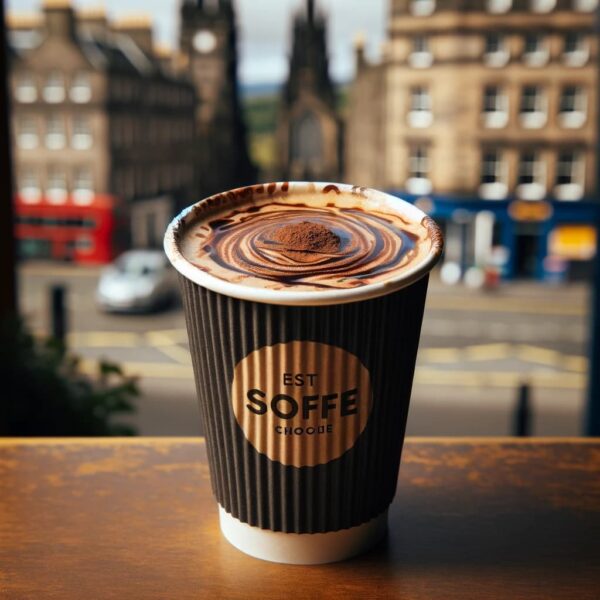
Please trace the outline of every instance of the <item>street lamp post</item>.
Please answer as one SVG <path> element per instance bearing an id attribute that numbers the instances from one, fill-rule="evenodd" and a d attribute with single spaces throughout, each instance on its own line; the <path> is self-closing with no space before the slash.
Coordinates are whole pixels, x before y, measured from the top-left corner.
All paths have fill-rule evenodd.
<path id="1" fill-rule="evenodd" d="M 592 284 L 590 311 L 590 330 L 588 399 L 586 414 L 586 433 L 591 436 L 600 436 L 600 51 L 598 44 L 600 37 L 600 7 L 596 11 L 595 27 L 596 31 L 596 53 L 595 57 L 596 63 L 596 145 L 595 149 L 596 155 L 595 171 L 596 181 L 595 215 L 596 247 Z"/>

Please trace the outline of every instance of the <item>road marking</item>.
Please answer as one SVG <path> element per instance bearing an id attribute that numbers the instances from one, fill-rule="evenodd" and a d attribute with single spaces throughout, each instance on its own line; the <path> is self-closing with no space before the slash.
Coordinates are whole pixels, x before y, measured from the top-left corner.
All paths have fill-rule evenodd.
<path id="1" fill-rule="evenodd" d="M 183 348 L 177 345 L 162 345 L 160 346 L 156 346 L 156 349 L 178 363 L 183 365 L 187 365 L 191 366 L 191 356 L 189 350 Z"/>
<path id="2" fill-rule="evenodd" d="M 427 348 L 419 351 L 419 360 L 438 363 L 455 363 L 459 361 L 462 355 L 461 349 L 457 348 Z"/>
<path id="3" fill-rule="evenodd" d="M 511 355 L 511 345 L 507 343 L 496 343 L 494 344 L 490 344 L 474 345 L 464 348 L 464 356 L 465 360 L 474 361 L 480 361 L 499 360 L 509 358 Z"/>
<path id="4" fill-rule="evenodd" d="M 415 374 L 415 381 L 416 385 L 439 386 L 515 388 L 520 384 L 526 382 L 536 388 L 583 390 L 586 384 L 586 379 L 583 374 L 577 373 L 535 371 L 531 372 L 498 372 L 459 370 L 445 371 L 429 367 L 417 367 Z M 193 379 L 192 367 L 179 364 L 125 362 L 120 364 L 126 375 L 147 378 L 189 380 Z M 83 372 L 96 375 L 98 370 L 96 361 L 84 360 L 81 364 Z"/>
<path id="5" fill-rule="evenodd" d="M 516 348 L 516 356 L 521 360 L 540 364 L 548 366 L 557 367 L 561 365 L 563 356 L 560 352 L 535 346 L 527 345 L 521 345 Z"/>
<path id="6" fill-rule="evenodd" d="M 484 388 L 488 387 L 515 388 L 520 384 L 525 382 L 537 388 L 584 390 L 586 383 L 586 379 L 582 374 L 561 372 L 513 372 L 465 371 L 444 371 L 427 367 L 417 367 L 415 374 L 415 384 L 422 385 L 472 387 Z"/>
<path id="7" fill-rule="evenodd" d="M 95 331 L 90 332 L 73 332 L 67 335 L 67 342 L 69 347 L 88 348 L 96 348 L 100 347 L 109 348 L 130 348 L 140 346 L 141 337 L 137 333 L 118 331 Z"/>
<path id="8" fill-rule="evenodd" d="M 121 362 L 119 364 L 125 375 L 146 378 L 170 379 L 189 380 L 193 379 L 193 372 L 191 366 L 171 363 L 153 363 L 131 362 Z M 94 360 L 85 359 L 80 362 L 82 371 L 90 375 L 98 375 L 98 363 Z"/>
<path id="9" fill-rule="evenodd" d="M 463 312 L 476 311 L 538 314 L 572 316 L 583 316 L 587 314 L 586 305 L 558 305 L 552 301 L 542 301 L 538 298 L 508 298 L 504 297 L 484 298 L 475 296 L 469 297 L 455 297 L 440 295 L 430 295 L 427 300 L 426 308 L 436 310 L 453 310 Z"/>
<path id="10" fill-rule="evenodd" d="M 98 278 L 102 268 L 92 267 L 85 267 L 71 268 L 67 267 L 63 268 L 52 266 L 48 268 L 40 266 L 29 266 L 25 265 L 19 269 L 19 274 L 27 276 L 67 277 L 79 277 Z"/>

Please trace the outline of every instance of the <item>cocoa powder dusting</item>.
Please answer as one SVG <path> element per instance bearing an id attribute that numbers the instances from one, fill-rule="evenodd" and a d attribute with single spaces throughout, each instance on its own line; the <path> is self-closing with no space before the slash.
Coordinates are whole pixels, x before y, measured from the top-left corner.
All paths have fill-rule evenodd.
<path id="1" fill-rule="evenodd" d="M 313 252 L 329 254 L 337 252 L 340 247 L 340 237 L 328 228 L 319 223 L 308 221 L 288 224 L 277 227 L 273 232 L 271 240 L 288 250 L 294 252 Z"/>

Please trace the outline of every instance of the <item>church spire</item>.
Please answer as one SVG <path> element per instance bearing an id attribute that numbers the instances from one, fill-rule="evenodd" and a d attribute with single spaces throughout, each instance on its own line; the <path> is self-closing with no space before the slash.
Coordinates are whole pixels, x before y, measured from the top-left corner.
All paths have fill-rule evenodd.
<path id="1" fill-rule="evenodd" d="M 315 7 L 314 4 L 314 0 L 307 0 L 307 21 L 311 26 L 314 22 L 314 11 Z"/>

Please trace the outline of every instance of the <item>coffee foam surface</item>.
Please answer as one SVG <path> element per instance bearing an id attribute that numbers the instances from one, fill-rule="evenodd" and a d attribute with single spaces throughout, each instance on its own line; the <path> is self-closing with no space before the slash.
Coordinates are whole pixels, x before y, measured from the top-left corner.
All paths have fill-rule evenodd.
<path id="1" fill-rule="evenodd" d="M 434 253 L 441 253 L 441 235 L 433 221 L 405 203 L 388 195 L 363 188 L 329 184 L 290 184 L 283 183 L 248 187 L 211 197 L 196 204 L 175 237 L 182 256 L 201 271 L 224 281 L 249 287 L 285 291 L 316 291 L 357 288 L 399 277 L 406 271 L 412 271 Z"/>

